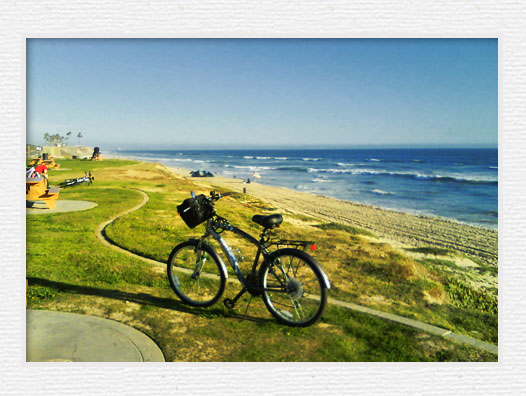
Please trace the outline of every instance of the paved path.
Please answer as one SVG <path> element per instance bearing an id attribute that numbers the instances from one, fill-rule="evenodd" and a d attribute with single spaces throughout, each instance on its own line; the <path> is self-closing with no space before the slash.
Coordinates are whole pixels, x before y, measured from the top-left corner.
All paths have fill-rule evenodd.
<path id="1" fill-rule="evenodd" d="M 141 332 L 131 327 L 118 322 L 94 316 L 54 311 L 26 310 L 26 361 L 32 362 L 163 362 L 164 358 L 160 349 L 150 338 Z"/>
<path id="2" fill-rule="evenodd" d="M 32 207 L 26 209 L 26 214 L 36 215 L 43 214 L 48 214 L 66 212 L 80 211 L 90 209 L 95 207 L 98 205 L 94 202 L 78 200 L 64 200 L 58 199 L 56 202 L 56 209 L 50 209 L 42 202 L 38 202 L 34 203 Z"/>
<path id="3" fill-rule="evenodd" d="M 446 338 L 487 351 L 494 354 L 498 354 L 498 346 L 470 337 L 454 333 L 448 330 L 394 314 L 381 311 L 356 304 L 330 298 L 328 303 L 364 313 L 411 327 L 415 328 L 419 330 Z M 147 258 L 143 257 L 118 246 L 116 243 L 105 236 L 104 229 L 116 219 L 122 216 L 138 209 L 147 203 L 149 199 L 148 195 L 140 190 L 135 190 L 143 194 L 143 201 L 134 207 L 120 213 L 98 227 L 97 236 L 102 243 L 113 249 L 142 260 L 154 265 L 161 265 L 165 268 L 166 264 Z"/>
<path id="4" fill-rule="evenodd" d="M 498 354 L 498 348 L 496 345 L 463 335 L 454 333 L 448 330 L 394 314 L 381 311 L 355 304 L 329 298 L 328 302 L 332 304 L 336 305 L 357 311 L 388 320 L 418 329 L 425 332 L 446 338 L 487 351 L 494 354 Z"/>

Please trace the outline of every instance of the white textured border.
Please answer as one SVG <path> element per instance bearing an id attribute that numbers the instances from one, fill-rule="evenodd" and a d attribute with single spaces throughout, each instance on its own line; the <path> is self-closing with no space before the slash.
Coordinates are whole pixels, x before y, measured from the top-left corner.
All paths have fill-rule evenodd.
<path id="1" fill-rule="evenodd" d="M 147 395 L 270 394 L 324 394 L 449 395 L 512 395 L 522 393 L 525 386 L 525 307 L 523 303 L 525 284 L 524 204 L 526 165 L 523 136 L 526 131 L 525 105 L 526 93 L 526 35 L 524 27 L 526 8 L 522 0 L 484 1 L 336 0 L 278 1 L 256 0 L 199 0 L 126 1 L 78 0 L 18 1 L 0 1 L 0 142 L 2 160 L 1 175 L 2 253 L 0 345 L 2 353 L 2 395 L 36 394 L 41 395 L 73 394 L 78 395 Z M 23 362 L 23 326 L 25 229 L 21 170 L 24 166 L 23 89 L 24 85 L 22 39 L 29 36 L 128 37 L 201 37 L 205 36 L 300 37 L 422 37 L 500 37 L 500 137 L 499 141 L 500 289 L 500 355 L 498 364 L 193 364 L 131 365 L 27 364 Z"/>

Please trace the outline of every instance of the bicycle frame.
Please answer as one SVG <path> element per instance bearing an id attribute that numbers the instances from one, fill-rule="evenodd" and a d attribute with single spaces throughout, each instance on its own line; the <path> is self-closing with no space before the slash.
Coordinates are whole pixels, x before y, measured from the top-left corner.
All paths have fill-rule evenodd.
<path id="1" fill-rule="evenodd" d="M 247 280 L 240 269 L 239 262 L 232 248 L 231 247 L 220 234 L 220 232 L 216 232 L 214 228 L 220 228 L 223 230 L 229 231 L 240 236 L 253 244 L 258 248 L 251 271 L 254 272 L 259 261 L 260 256 L 263 255 L 265 258 L 269 253 L 264 245 L 265 236 L 266 236 L 264 231 L 259 241 L 251 235 L 227 222 L 219 222 L 213 219 L 209 219 L 206 225 L 206 233 L 200 238 L 200 242 L 206 239 L 210 234 L 219 244 L 223 252 L 227 258 L 237 277 L 243 286 L 247 287 Z M 228 274 L 226 271 L 226 275 L 228 278 Z"/>

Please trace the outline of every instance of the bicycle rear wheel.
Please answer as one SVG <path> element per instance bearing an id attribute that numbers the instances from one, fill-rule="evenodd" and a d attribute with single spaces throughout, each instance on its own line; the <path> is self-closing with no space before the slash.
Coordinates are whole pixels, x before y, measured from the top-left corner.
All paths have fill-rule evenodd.
<path id="1" fill-rule="evenodd" d="M 327 304 L 328 288 L 328 281 L 323 271 L 316 260 L 301 250 L 287 248 L 278 250 L 270 255 L 261 267 L 260 280 L 263 291 L 263 300 L 269 312 L 281 322 L 287 325 L 295 327 L 305 327 L 314 324 L 321 316 Z"/>
<path id="2" fill-rule="evenodd" d="M 207 307 L 212 305 L 218 301 L 224 291 L 226 282 L 226 273 L 215 250 L 207 244 L 202 243 L 198 250 L 199 241 L 195 240 L 190 240 L 179 245 L 174 248 L 169 258 L 167 269 L 169 282 L 177 295 L 183 302 L 189 305 L 199 307 Z"/>

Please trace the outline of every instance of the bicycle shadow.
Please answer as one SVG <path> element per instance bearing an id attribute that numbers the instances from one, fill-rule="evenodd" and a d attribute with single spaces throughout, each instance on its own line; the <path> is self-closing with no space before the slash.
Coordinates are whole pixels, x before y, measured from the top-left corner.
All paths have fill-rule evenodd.
<path id="1" fill-rule="evenodd" d="M 35 277 L 27 277 L 28 286 L 42 286 L 51 288 L 61 292 L 66 292 L 74 294 L 78 294 L 108 298 L 116 300 L 132 302 L 138 304 L 173 310 L 186 313 L 208 317 L 212 316 L 236 319 L 250 321 L 256 323 L 264 323 L 273 322 L 273 319 L 258 317 L 232 311 L 225 312 L 223 309 L 210 307 L 206 308 L 191 307 L 183 304 L 176 300 L 169 298 L 155 296 L 147 293 L 135 293 L 112 289 L 107 289 L 89 286 L 77 285 Z"/>

